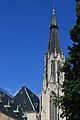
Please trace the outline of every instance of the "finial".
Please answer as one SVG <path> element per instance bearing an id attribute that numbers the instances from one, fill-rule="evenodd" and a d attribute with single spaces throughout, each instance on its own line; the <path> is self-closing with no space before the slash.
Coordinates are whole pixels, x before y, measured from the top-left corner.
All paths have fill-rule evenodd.
<path id="1" fill-rule="evenodd" d="M 52 12 L 53 16 L 55 14 L 55 10 L 53 8 Z"/>
<path id="2" fill-rule="evenodd" d="M 54 16 L 55 12 L 54 5 L 54 0 L 52 0 L 52 6 L 53 4 L 52 9 L 52 13 Z"/>

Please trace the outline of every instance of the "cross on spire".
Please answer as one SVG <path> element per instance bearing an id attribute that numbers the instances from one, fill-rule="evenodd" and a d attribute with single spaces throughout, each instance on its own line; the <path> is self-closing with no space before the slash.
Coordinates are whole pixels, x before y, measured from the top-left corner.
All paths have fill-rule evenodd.
<path id="1" fill-rule="evenodd" d="M 54 0 L 52 0 L 52 12 L 53 16 L 55 13 L 54 4 Z"/>

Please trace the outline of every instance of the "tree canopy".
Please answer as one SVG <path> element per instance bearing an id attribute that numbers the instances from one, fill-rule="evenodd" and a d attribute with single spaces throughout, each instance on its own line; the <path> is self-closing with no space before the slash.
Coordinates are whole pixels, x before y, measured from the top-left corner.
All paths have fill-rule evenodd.
<path id="1" fill-rule="evenodd" d="M 66 120 L 80 120 L 80 0 L 76 0 L 76 23 L 73 28 L 73 29 L 70 30 L 70 37 L 72 41 L 72 43 L 73 43 L 71 47 L 69 46 L 68 48 L 69 52 L 68 57 L 65 62 L 64 65 L 63 70 L 65 73 L 65 79 L 62 86 L 62 91 L 64 95 L 62 96 L 60 96 L 60 106 L 62 110 L 61 118 L 62 116 L 62 118 L 66 117 Z"/>

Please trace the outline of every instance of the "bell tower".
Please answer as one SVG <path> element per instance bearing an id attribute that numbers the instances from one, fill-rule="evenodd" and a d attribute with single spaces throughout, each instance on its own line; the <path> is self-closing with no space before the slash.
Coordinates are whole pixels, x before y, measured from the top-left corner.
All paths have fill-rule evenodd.
<path id="1" fill-rule="evenodd" d="M 50 29 L 50 33 L 48 46 L 48 50 L 44 57 L 44 69 L 43 82 L 40 102 L 40 110 L 41 120 L 61 120 L 60 116 L 61 110 L 60 111 L 58 105 L 54 103 L 54 99 L 56 95 L 61 95 L 62 93 L 60 87 L 61 89 L 60 85 L 64 79 L 64 73 L 59 71 L 60 66 L 64 63 L 64 56 L 62 51 L 61 50 L 59 37 L 58 30 L 58 26 L 56 20 L 55 11 L 53 7 L 52 14 Z"/>

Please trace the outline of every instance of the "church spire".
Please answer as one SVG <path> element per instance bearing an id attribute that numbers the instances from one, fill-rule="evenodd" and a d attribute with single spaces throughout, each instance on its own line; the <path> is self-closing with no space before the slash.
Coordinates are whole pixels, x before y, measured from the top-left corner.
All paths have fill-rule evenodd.
<path id="1" fill-rule="evenodd" d="M 58 55 L 59 52 L 60 54 L 60 45 L 59 41 L 58 28 L 56 21 L 55 10 L 54 9 L 54 5 L 53 3 L 52 16 L 50 28 L 50 35 L 48 47 L 48 52 L 51 53 L 55 54 L 56 51 Z"/>

